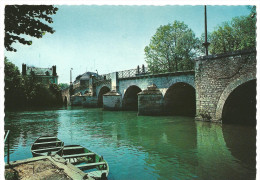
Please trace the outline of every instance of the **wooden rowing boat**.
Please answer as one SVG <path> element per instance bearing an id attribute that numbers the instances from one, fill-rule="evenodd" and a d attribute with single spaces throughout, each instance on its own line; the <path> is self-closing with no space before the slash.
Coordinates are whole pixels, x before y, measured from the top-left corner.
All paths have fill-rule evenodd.
<path id="1" fill-rule="evenodd" d="M 109 171 L 109 167 L 107 162 L 103 159 L 103 157 L 79 145 L 67 145 L 69 146 L 64 146 L 62 157 L 67 160 L 75 166 L 77 167 L 87 174 L 87 176 L 91 177 L 95 179 L 106 179 L 108 175 Z"/>
<path id="2" fill-rule="evenodd" d="M 56 154 L 61 155 L 64 147 L 64 142 L 60 141 L 57 137 L 51 136 L 41 136 L 32 144 L 31 149 L 31 150 L 33 157 L 42 156 L 50 155 L 54 155 Z"/>

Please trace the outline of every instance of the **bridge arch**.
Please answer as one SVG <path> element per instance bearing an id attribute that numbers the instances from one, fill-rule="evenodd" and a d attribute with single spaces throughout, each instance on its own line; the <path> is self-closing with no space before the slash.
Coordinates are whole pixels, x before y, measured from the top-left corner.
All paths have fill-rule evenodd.
<path id="1" fill-rule="evenodd" d="M 142 91 L 139 87 L 135 85 L 132 85 L 128 87 L 125 92 L 123 96 L 122 104 L 122 108 L 125 110 L 137 110 L 138 108 L 138 96 L 137 94 Z"/>
<path id="2" fill-rule="evenodd" d="M 109 92 L 110 92 L 110 88 L 106 87 L 108 86 L 104 86 L 99 90 L 98 95 L 98 107 L 103 107 L 103 95 Z"/>
<path id="3" fill-rule="evenodd" d="M 248 115 L 254 117 L 255 117 L 256 109 L 256 79 L 255 75 L 251 74 L 250 75 L 246 75 L 242 76 L 238 79 L 230 83 L 225 89 L 221 95 L 217 105 L 216 114 L 216 119 L 220 119 L 224 123 L 230 120 L 230 123 L 244 123 L 242 122 L 238 122 L 240 118 L 244 118 L 243 117 Z M 234 115 L 237 119 L 238 117 L 237 122 L 235 122 L 234 117 L 231 116 Z M 245 109 L 249 111 L 250 115 L 245 112 Z M 253 121 L 251 117 L 251 122 L 254 126 L 255 125 Z M 232 118 L 228 120 L 227 119 L 227 118 Z"/>
<path id="4" fill-rule="evenodd" d="M 66 107 L 68 105 L 68 101 L 67 96 L 64 96 L 63 101 L 63 103 Z"/>
<path id="5" fill-rule="evenodd" d="M 196 111 L 196 104 L 195 93 L 195 89 L 192 85 L 185 82 L 177 82 L 169 87 L 165 93 L 164 98 L 164 109 L 166 114 L 171 115 L 181 115 L 194 116 Z"/>

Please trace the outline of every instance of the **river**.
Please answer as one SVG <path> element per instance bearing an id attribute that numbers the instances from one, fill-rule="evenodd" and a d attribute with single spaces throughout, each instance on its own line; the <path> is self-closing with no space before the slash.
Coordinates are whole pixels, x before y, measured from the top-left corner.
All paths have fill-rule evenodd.
<path id="1" fill-rule="evenodd" d="M 24 111 L 18 111 L 6 112 L 5 119 L 5 129 L 11 130 L 10 143 L 11 152 L 10 157 L 11 161 L 24 159 L 32 157 L 30 150 L 31 144 L 40 136 L 46 134 L 57 136 L 60 140 L 64 141 L 65 145 L 74 144 L 79 144 L 103 156 L 109 165 L 110 171 L 108 178 L 112 180 L 137 179 L 170 179 L 174 180 L 185 179 L 230 179 L 238 180 L 255 179 L 256 173 L 255 163 L 256 149 L 256 127 L 233 125 L 224 125 L 212 123 L 196 121 L 192 117 L 174 116 L 162 116 L 158 117 L 146 116 L 137 116 L 137 112 L 129 111 L 104 111 L 101 109 L 92 109 L 68 107 L 59 109 Z"/>

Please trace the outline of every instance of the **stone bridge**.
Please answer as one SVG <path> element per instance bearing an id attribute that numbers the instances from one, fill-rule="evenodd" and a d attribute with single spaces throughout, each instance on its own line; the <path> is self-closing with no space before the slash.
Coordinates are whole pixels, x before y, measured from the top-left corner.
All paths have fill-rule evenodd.
<path id="1" fill-rule="evenodd" d="M 67 106 L 68 105 L 70 105 L 70 93 L 69 88 L 65 88 L 67 89 L 64 89 L 61 91 L 62 93 L 63 104 Z"/>
<path id="2" fill-rule="evenodd" d="M 196 100 L 196 115 L 197 119 L 201 119 L 219 122 L 224 121 L 233 121 L 238 122 L 247 119 L 254 125 L 256 121 L 256 51 L 238 51 L 232 53 L 201 57 L 195 60 L 195 78 Z"/>
<path id="3" fill-rule="evenodd" d="M 232 119 L 231 116 L 237 117 L 234 120 L 248 118 L 248 110 L 251 119 L 255 119 L 254 115 L 256 102 L 256 51 L 238 51 L 231 53 L 200 57 L 195 60 L 195 71 L 176 72 L 172 73 L 155 74 L 147 73 L 144 68 L 140 71 L 139 67 L 136 69 L 111 73 L 98 80 L 91 80 L 89 86 L 89 94 L 81 96 L 71 96 L 71 105 L 82 105 L 88 107 L 102 107 L 107 110 L 137 110 L 139 115 L 187 115 L 196 116 L 197 120 L 217 122 L 221 122 L 225 119 Z M 240 115 L 242 111 L 245 115 Z"/>

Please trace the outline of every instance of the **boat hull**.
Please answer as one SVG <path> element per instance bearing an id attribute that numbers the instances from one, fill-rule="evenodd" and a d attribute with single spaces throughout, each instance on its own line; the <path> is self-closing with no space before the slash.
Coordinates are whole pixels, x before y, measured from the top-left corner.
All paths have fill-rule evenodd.
<path id="1" fill-rule="evenodd" d="M 103 157 L 79 145 L 67 145 L 69 146 L 64 146 L 62 157 L 64 158 L 87 174 L 87 175 L 96 179 L 106 179 L 109 173 L 109 168 L 108 164 L 103 158 Z"/>
<path id="2" fill-rule="evenodd" d="M 60 141 L 57 137 L 49 136 L 41 136 L 32 144 L 31 149 L 31 150 L 33 157 L 44 156 L 49 155 L 53 155 L 57 154 L 61 156 L 62 155 L 62 151 L 64 147 L 64 142 Z"/>

